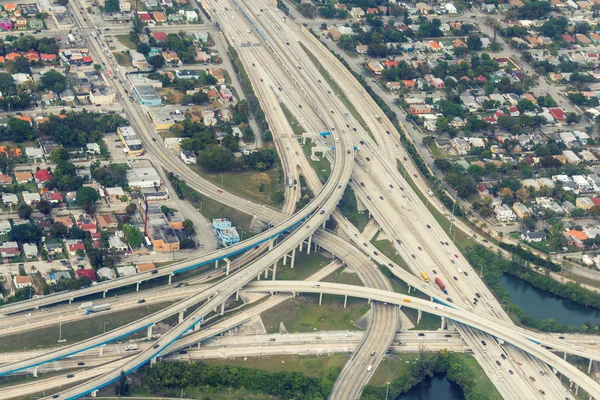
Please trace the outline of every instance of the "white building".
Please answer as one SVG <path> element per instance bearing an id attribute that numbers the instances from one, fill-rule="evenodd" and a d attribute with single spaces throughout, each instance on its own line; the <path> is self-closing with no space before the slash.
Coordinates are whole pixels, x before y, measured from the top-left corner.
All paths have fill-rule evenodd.
<path id="1" fill-rule="evenodd" d="M 499 204 L 501 205 L 496 205 L 494 208 L 494 212 L 496 216 L 497 220 L 501 222 L 516 221 L 517 217 L 516 215 L 511 208 L 504 204 Z"/>
<path id="2" fill-rule="evenodd" d="M 121 12 L 129 12 L 131 9 L 131 3 L 127 1 L 124 1 L 120 0 L 119 4 L 119 8 Z"/>
<path id="3" fill-rule="evenodd" d="M 34 244 L 25 243 L 21 246 L 23 247 L 23 251 L 27 259 L 28 258 L 37 258 L 38 256 L 38 249 L 36 245 Z"/>
<path id="4" fill-rule="evenodd" d="M 451 3 L 446 3 L 444 7 L 447 13 L 450 14 L 457 14 L 457 8 Z"/>
<path id="5" fill-rule="evenodd" d="M 32 285 L 32 281 L 30 277 L 30 276 L 15 275 L 13 279 L 15 286 L 17 289 L 21 289 L 27 287 L 31 287 Z"/>
<path id="6" fill-rule="evenodd" d="M 589 192 L 593 191 L 593 188 L 589 181 L 582 175 L 573 175 L 571 178 L 573 181 L 578 187 L 580 191 L 585 192 Z"/>
<path id="7" fill-rule="evenodd" d="M 197 161 L 196 155 L 193 151 L 181 150 L 180 155 L 182 160 L 187 164 L 195 164 Z"/>
<path id="8" fill-rule="evenodd" d="M 7 234 L 9 233 L 11 229 L 11 225 L 9 221 L 7 220 L 1 220 L 0 223 L 0 234 Z"/>

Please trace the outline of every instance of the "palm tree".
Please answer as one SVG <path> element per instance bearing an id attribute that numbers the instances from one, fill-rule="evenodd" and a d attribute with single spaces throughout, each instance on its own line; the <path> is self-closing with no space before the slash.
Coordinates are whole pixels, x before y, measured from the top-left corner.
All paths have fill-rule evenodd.
<path id="1" fill-rule="evenodd" d="M 503 240 L 504 232 L 500 231 L 497 232 L 497 233 L 500 240 L 501 243 Z"/>

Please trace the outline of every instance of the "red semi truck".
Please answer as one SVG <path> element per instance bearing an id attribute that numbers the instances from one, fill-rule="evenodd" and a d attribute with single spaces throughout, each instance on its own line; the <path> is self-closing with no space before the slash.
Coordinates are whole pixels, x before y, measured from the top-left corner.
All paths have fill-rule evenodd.
<path id="1" fill-rule="evenodd" d="M 442 291 L 446 290 L 445 289 L 445 285 L 444 284 L 439 277 L 436 277 L 435 280 L 435 282 Z"/>

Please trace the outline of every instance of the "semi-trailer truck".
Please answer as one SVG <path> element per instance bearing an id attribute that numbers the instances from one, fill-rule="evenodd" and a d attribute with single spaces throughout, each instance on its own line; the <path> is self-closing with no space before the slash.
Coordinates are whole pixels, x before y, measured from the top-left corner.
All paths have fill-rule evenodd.
<path id="1" fill-rule="evenodd" d="M 107 303 L 106 304 L 96 305 L 98 306 L 93 306 L 87 309 L 85 312 L 86 315 L 93 313 L 99 312 L 112 309 L 111 308 L 111 304 Z"/>
<path id="2" fill-rule="evenodd" d="M 86 302 L 82 303 L 79 307 L 81 309 L 87 309 L 92 307 L 93 306 L 93 302 Z"/>
<path id="3" fill-rule="evenodd" d="M 445 289 L 445 285 L 444 284 L 439 277 L 436 277 L 435 280 L 435 282 L 442 291 L 446 290 Z"/>
<path id="4" fill-rule="evenodd" d="M 426 273 L 425 272 L 421 272 L 421 274 L 422 278 L 426 281 L 425 282 L 429 283 L 430 281 L 430 280 Z"/>

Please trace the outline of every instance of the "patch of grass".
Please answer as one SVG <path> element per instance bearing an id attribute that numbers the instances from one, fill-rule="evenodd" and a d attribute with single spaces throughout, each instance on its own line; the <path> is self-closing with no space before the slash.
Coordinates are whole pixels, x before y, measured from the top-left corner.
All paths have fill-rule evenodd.
<path id="1" fill-rule="evenodd" d="M 312 275 L 322 268 L 329 264 L 331 260 L 319 252 L 311 252 L 311 254 L 296 251 L 294 267 L 292 270 L 291 265 L 291 260 L 287 259 L 287 265 L 283 266 L 281 262 L 278 263 L 276 278 L 278 280 L 303 280 Z"/>
<path id="2" fill-rule="evenodd" d="M 313 145 L 311 140 L 307 140 L 305 145 L 302 146 L 304 152 L 318 176 L 321 182 L 325 183 L 329 177 L 331 173 L 331 165 L 323 153 L 319 160 L 315 161 L 311 159 L 311 149 Z"/>
<path id="3" fill-rule="evenodd" d="M 221 388 L 215 388 L 204 386 L 201 387 L 185 388 L 181 391 L 181 396 L 190 399 L 232 400 L 247 399 L 275 400 L 276 397 L 257 392 L 254 392 L 243 389 Z M 152 393 L 150 393 L 143 387 L 134 386 L 131 390 L 131 396 L 142 397 L 147 398 L 148 400 L 161 398 Z M 109 393 L 107 391 L 107 396 L 114 394 L 114 390 Z"/>
<path id="4" fill-rule="evenodd" d="M 316 57 L 301 43 L 300 44 L 305 52 L 313 63 L 319 70 L 324 79 L 328 82 L 333 91 L 330 95 L 337 95 L 342 102 L 365 131 L 375 140 L 367 125 L 362 117 L 358 111 L 351 102 L 346 96 L 337 83 L 331 76 L 325 68 L 321 65 Z"/>
<path id="5" fill-rule="evenodd" d="M 352 188 L 348 185 L 345 189 L 344 195 L 342 197 L 338 206 L 343 215 L 360 231 L 362 232 L 369 221 L 369 216 L 368 212 L 358 212 L 357 200 Z"/>
<path id="6" fill-rule="evenodd" d="M 337 270 L 332 274 L 327 277 L 322 281 L 328 282 L 360 286 L 364 286 L 358 275 L 353 271 L 349 268 L 342 268 Z"/>
<path id="7" fill-rule="evenodd" d="M 220 173 L 212 173 L 208 172 L 196 164 L 190 164 L 189 167 L 201 176 L 216 185 L 221 186 L 221 181 L 224 190 L 257 203 L 277 206 L 272 197 L 277 187 L 282 185 L 282 177 L 278 175 L 280 170 L 274 167 L 266 171 L 227 171 Z"/>
<path id="8" fill-rule="evenodd" d="M 288 332 L 309 332 L 317 330 L 360 330 L 354 325 L 371 307 L 362 299 L 349 298 L 347 308 L 343 308 L 343 296 L 323 295 L 323 304 L 319 306 L 319 295 L 310 294 L 290 299 L 262 314 L 262 319 L 268 333 L 274 333 L 279 332 L 280 321 L 284 324 Z"/>
<path id="9" fill-rule="evenodd" d="M 410 361 L 414 361 L 419 355 L 416 353 L 398 353 L 392 357 L 388 356 L 384 357 L 368 384 L 376 386 L 386 385 L 389 382 L 400 376 L 409 376 L 410 372 L 409 365 Z"/>
<path id="10" fill-rule="evenodd" d="M 473 393 L 486 393 L 487 399 L 490 400 L 502 400 L 502 397 L 496 388 L 486 375 L 483 369 L 472 355 L 457 353 L 453 353 L 452 357 L 467 365 L 467 366 L 470 371 L 470 375 L 475 383 L 476 389 L 473 390 Z"/>
<path id="11" fill-rule="evenodd" d="M 124 35 L 116 35 L 116 37 L 121 43 L 123 45 L 129 48 L 130 49 L 135 49 L 138 47 L 137 46 L 131 39 L 128 33 Z"/>
<path id="12" fill-rule="evenodd" d="M 127 67 L 129 67 L 133 66 L 131 57 L 126 53 L 124 52 L 113 52 L 113 54 L 117 62 L 120 66 Z"/>
<path id="13" fill-rule="evenodd" d="M 562 270 L 564 271 L 559 272 L 559 275 L 564 276 L 564 277 L 593 287 L 600 288 L 600 283 L 598 280 L 587 278 L 581 275 L 575 274 L 567 270 Z"/>
<path id="14" fill-rule="evenodd" d="M 249 230 L 252 220 L 252 216 L 216 201 L 203 195 L 200 203 L 195 205 L 201 214 L 210 221 L 215 218 L 227 217 L 231 220 L 233 225 L 237 228 L 240 234 L 244 233 L 244 239 L 247 239 L 246 235 L 250 235 Z"/>
<path id="15" fill-rule="evenodd" d="M 282 110 L 289 124 L 291 125 L 293 133 L 296 135 L 301 135 L 301 134 L 306 132 L 306 131 L 291 112 L 283 103 L 279 103 Z"/>
<path id="16" fill-rule="evenodd" d="M 377 233 L 371 242 L 379 251 L 390 259 L 396 264 L 407 271 L 412 272 L 408 265 L 404 260 L 397 252 L 392 242 L 388 240 L 378 240 L 379 233 Z"/>
<path id="17" fill-rule="evenodd" d="M 296 355 L 257 357 L 238 358 L 234 359 L 217 359 L 203 360 L 204 363 L 211 365 L 230 365 L 264 370 L 268 372 L 278 372 L 282 371 L 297 372 L 304 374 L 307 376 L 316 378 L 326 376 L 331 367 L 339 370 L 348 361 L 348 356 L 339 354 L 330 356 L 300 356 Z"/>
<path id="18" fill-rule="evenodd" d="M 550 246 L 549 245 L 547 241 L 544 241 L 540 242 L 531 242 L 527 243 L 527 245 L 544 253 L 549 254 L 549 253 L 554 251 L 552 247 Z"/>
<path id="19" fill-rule="evenodd" d="M 162 96 L 166 103 L 171 104 L 179 105 L 183 99 L 184 95 L 185 94 L 181 91 L 173 88 L 162 88 L 158 90 L 158 93 Z"/>
<path id="20" fill-rule="evenodd" d="M 422 314 L 421 320 L 417 324 L 418 315 L 418 311 L 413 309 L 403 308 L 404 313 L 410 320 L 413 324 L 415 326 L 409 330 L 426 330 L 433 331 L 438 330 L 441 326 L 441 317 L 431 314 L 424 312 Z M 411 296 L 413 293 L 411 290 Z"/>
<path id="21" fill-rule="evenodd" d="M 172 304 L 174 302 L 164 302 L 111 313 L 107 312 L 92 316 L 87 317 L 81 320 L 62 324 L 62 337 L 68 341 L 63 345 L 58 344 L 59 329 L 58 325 L 26 332 L 27 341 L 23 342 L 23 333 L 4 336 L 0 342 L 0 352 L 10 352 L 26 350 L 34 350 L 46 348 L 54 348 L 75 343 L 103 333 L 105 321 L 107 331 L 115 329 L 141 318 L 151 314 Z"/>

